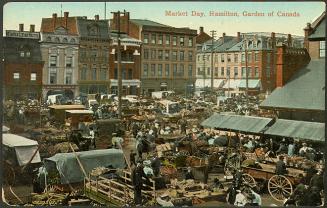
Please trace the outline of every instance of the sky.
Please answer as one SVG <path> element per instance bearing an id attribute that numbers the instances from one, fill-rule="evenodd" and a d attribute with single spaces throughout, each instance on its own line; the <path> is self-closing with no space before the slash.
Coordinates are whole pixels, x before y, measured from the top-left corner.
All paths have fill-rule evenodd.
<path id="1" fill-rule="evenodd" d="M 304 36 L 303 29 L 308 22 L 312 22 L 325 10 L 325 6 L 323 2 L 264 2 L 260 1 L 246 2 L 164 2 L 106 2 L 106 9 L 107 19 L 113 17 L 110 12 L 127 10 L 130 14 L 130 19 L 146 19 L 175 27 L 187 27 L 198 30 L 200 26 L 203 26 L 205 31 L 209 34 L 211 30 L 216 30 L 219 37 L 224 33 L 227 35 L 236 35 L 237 32 L 268 32 L 283 33 Z M 105 12 L 104 2 L 77 2 L 73 3 L 69 2 L 9 2 L 4 7 L 4 11 L 3 26 L 4 30 L 18 30 L 18 25 L 22 22 L 26 28 L 23 29 L 28 30 L 30 24 L 35 24 L 35 29 L 39 31 L 42 18 L 51 18 L 53 13 L 57 13 L 59 17 L 63 12 L 68 11 L 70 16 L 86 16 L 92 20 L 97 13 L 103 20 Z M 209 16 L 209 11 L 217 11 L 222 12 L 226 11 L 233 12 L 238 12 L 239 16 L 237 17 L 230 16 L 226 17 L 218 16 Z M 283 17 L 277 16 L 277 12 L 299 13 L 298 17 Z M 166 16 L 166 11 L 179 12 L 187 12 L 188 16 Z M 243 16 L 244 11 L 248 13 L 256 13 L 254 12 L 264 13 L 265 16 Z M 197 16 L 191 16 L 193 10 L 206 16 L 201 17 Z M 274 16 L 268 16 L 269 12 L 274 12 Z"/>

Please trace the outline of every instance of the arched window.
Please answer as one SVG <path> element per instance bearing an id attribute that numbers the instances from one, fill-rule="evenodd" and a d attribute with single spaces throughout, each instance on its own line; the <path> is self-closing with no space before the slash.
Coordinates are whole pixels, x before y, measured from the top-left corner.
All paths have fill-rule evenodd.
<path id="1" fill-rule="evenodd" d="M 261 46 L 261 41 L 259 39 L 257 42 L 257 47 L 260 48 Z"/>
<path id="2" fill-rule="evenodd" d="M 68 39 L 67 38 L 63 38 L 62 42 L 65 43 L 69 42 L 68 41 Z"/>
<path id="3" fill-rule="evenodd" d="M 50 36 L 49 35 L 46 39 L 46 41 L 51 41 L 52 40 Z"/>
<path id="4" fill-rule="evenodd" d="M 75 43 L 76 42 L 74 38 L 73 37 L 70 41 L 70 43 Z"/>
<path id="5" fill-rule="evenodd" d="M 59 37 L 56 37 L 55 40 L 55 42 L 60 42 L 60 41 Z"/>

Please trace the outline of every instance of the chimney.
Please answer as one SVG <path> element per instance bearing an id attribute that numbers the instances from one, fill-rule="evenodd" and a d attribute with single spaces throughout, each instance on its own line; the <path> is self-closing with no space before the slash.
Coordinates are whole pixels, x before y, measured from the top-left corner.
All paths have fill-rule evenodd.
<path id="1" fill-rule="evenodd" d="M 69 12 L 64 12 L 64 23 L 66 30 L 67 28 L 67 27 L 68 23 L 67 25 L 68 20 Z"/>
<path id="2" fill-rule="evenodd" d="M 288 47 L 292 47 L 292 39 L 291 34 L 288 34 L 287 39 L 287 41 Z"/>
<path id="3" fill-rule="evenodd" d="M 275 48 L 276 44 L 275 34 L 273 31 L 271 34 L 272 44 L 272 48 Z"/>
<path id="4" fill-rule="evenodd" d="M 24 31 L 24 24 L 19 24 L 19 30 L 20 32 Z"/>
<path id="5" fill-rule="evenodd" d="M 222 35 L 222 42 L 224 43 L 225 42 L 225 38 L 226 34 L 224 32 Z"/>
<path id="6" fill-rule="evenodd" d="M 304 48 L 308 49 L 306 50 L 309 51 L 309 42 L 308 38 L 311 34 L 313 30 L 313 28 L 312 28 L 310 23 L 307 23 L 307 27 L 305 28 L 304 29 Z"/>
<path id="7" fill-rule="evenodd" d="M 200 27 L 199 29 L 200 33 L 203 33 L 204 31 L 204 27 Z"/>
<path id="8" fill-rule="evenodd" d="M 237 32 L 237 42 L 240 42 L 241 38 L 240 37 L 240 32 Z"/>
<path id="9" fill-rule="evenodd" d="M 30 25 L 30 32 L 35 32 L 35 25 Z"/>
<path id="10" fill-rule="evenodd" d="M 99 15 L 95 15 L 95 20 L 98 21 L 99 19 Z"/>
<path id="11" fill-rule="evenodd" d="M 53 30 L 57 29 L 56 28 L 57 14 L 58 13 L 53 13 L 52 17 L 53 21 L 52 19 L 53 23 Z"/>

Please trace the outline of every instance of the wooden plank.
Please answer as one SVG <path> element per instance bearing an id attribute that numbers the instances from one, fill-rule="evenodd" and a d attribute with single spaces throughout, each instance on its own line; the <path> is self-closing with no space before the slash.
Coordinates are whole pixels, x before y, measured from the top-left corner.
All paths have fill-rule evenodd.
<path id="1" fill-rule="evenodd" d="M 124 194 L 124 191 L 122 191 L 113 187 L 107 185 L 99 182 L 98 184 L 101 186 L 108 188 L 108 189 L 113 190 L 120 193 Z"/>

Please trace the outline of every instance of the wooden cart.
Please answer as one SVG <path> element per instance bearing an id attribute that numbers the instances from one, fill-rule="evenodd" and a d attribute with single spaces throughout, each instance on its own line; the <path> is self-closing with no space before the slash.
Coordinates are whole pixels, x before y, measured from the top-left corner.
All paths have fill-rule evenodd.
<path id="1" fill-rule="evenodd" d="M 246 167 L 242 166 L 243 172 L 243 182 L 245 182 L 252 187 L 256 187 L 257 183 L 262 182 L 267 183 L 269 193 L 275 200 L 279 201 L 283 201 L 293 193 L 293 187 L 299 184 L 300 178 L 300 174 L 304 175 L 304 171 L 297 169 L 291 168 L 287 168 L 289 174 L 285 175 L 275 175 L 275 165 L 269 164 L 261 164 L 260 162 L 261 169 L 254 168 L 250 167 Z"/>

